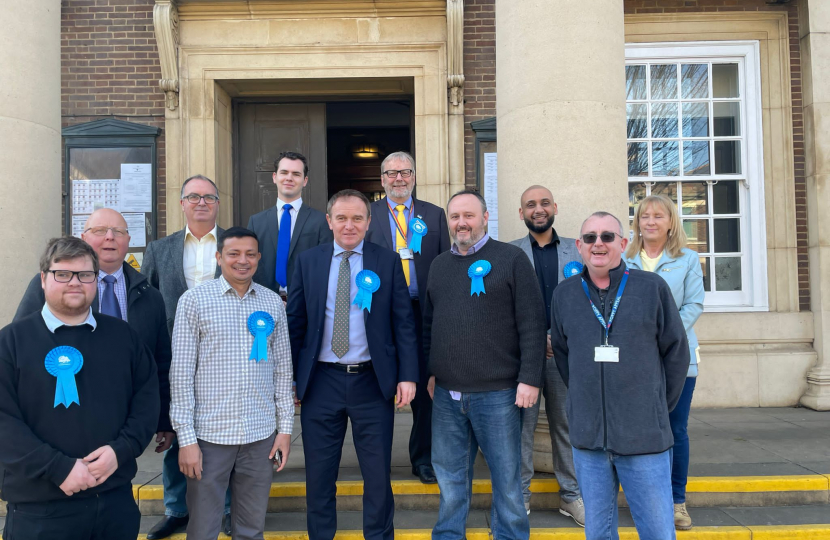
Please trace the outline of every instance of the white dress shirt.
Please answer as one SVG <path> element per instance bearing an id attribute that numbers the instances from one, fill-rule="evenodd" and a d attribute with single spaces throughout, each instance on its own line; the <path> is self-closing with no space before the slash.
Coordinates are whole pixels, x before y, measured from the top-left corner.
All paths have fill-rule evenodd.
<path id="1" fill-rule="evenodd" d="M 350 364 L 362 363 L 371 360 L 369 351 L 363 310 L 353 303 L 358 291 L 356 280 L 357 274 L 363 270 L 363 241 L 358 245 L 349 259 L 351 273 L 350 280 L 349 331 L 349 350 L 342 358 L 338 358 L 331 349 L 334 321 L 334 315 L 337 285 L 341 255 L 345 250 L 335 241 L 328 282 L 325 315 L 321 348 L 318 360 L 322 362 Z"/>
<path id="2" fill-rule="evenodd" d="M 298 198 L 297 200 L 287 203 L 278 198 L 276 205 L 277 209 L 278 217 L 278 223 L 281 223 L 284 211 L 283 208 L 286 204 L 290 204 L 292 206 L 291 217 L 291 229 L 290 233 L 292 237 L 296 223 L 298 213 L 303 203 L 302 198 Z"/>
<path id="3" fill-rule="evenodd" d="M 183 259 L 183 267 L 188 289 L 198 286 L 207 281 L 214 279 L 216 267 L 217 235 L 217 228 L 216 226 L 199 240 L 194 236 L 186 226 Z"/>

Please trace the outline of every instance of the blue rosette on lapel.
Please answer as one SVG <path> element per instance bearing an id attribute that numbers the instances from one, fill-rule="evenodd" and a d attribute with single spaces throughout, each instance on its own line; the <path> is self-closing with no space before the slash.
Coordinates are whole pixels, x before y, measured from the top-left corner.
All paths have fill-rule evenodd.
<path id="1" fill-rule="evenodd" d="M 428 230 L 426 223 L 419 217 L 416 217 L 411 220 L 409 224 L 409 228 L 412 232 L 412 238 L 410 243 L 410 247 L 414 253 L 421 253 L 421 248 L 422 238 L 427 234 Z"/>
<path id="2" fill-rule="evenodd" d="M 73 403 L 80 405 L 75 376 L 81 369 L 83 365 L 83 358 L 81 352 L 70 346 L 58 346 L 47 353 L 45 360 L 45 367 L 48 373 L 57 378 L 54 402 L 54 408 L 61 404 L 67 408 Z"/>
<path id="3" fill-rule="evenodd" d="M 580 262 L 576 261 L 571 261 L 564 266 L 563 270 L 563 274 L 565 278 L 567 278 L 578 275 L 583 271 L 583 266 Z"/>
<path id="4" fill-rule="evenodd" d="M 254 340 L 249 359 L 253 359 L 258 362 L 262 360 L 267 361 L 267 341 L 268 337 L 273 331 L 275 327 L 275 323 L 273 318 L 269 313 L 262 311 L 255 311 L 249 317 L 247 323 L 248 328 L 254 337 Z"/>
<path id="5" fill-rule="evenodd" d="M 358 290 L 355 300 L 351 303 L 358 306 L 360 310 L 365 309 L 371 313 L 372 294 L 378 290 L 380 286 L 380 280 L 378 275 L 374 271 L 364 269 L 358 273 L 355 280 Z"/>
<path id="6" fill-rule="evenodd" d="M 475 295 L 486 294 L 483 278 L 491 271 L 492 266 L 490 262 L 485 260 L 480 260 L 473 263 L 468 270 L 468 275 L 471 279 L 471 296 Z"/>

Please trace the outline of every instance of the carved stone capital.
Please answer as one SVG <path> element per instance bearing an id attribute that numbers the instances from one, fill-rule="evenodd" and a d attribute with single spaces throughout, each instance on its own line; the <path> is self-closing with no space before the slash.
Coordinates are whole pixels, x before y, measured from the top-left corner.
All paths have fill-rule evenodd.
<path id="1" fill-rule="evenodd" d="M 153 12 L 153 18 L 155 34 L 159 55 L 162 78 L 159 83 L 166 96 L 166 105 L 170 110 L 174 110 L 178 107 L 179 79 L 177 57 L 178 43 L 179 39 L 178 28 L 179 21 L 176 0 L 156 0 Z"/>
<path id="2" fill-rule="evenodd" d="M 447 82 L 450 102 L 454 107 L 463 107 L 463 87 L 465 78 L 463 72 L 463 41 L 464 7 L 463 0 L 447 0 L 446 14 L 447 18 L 447 30 L 448 78 Z"/>

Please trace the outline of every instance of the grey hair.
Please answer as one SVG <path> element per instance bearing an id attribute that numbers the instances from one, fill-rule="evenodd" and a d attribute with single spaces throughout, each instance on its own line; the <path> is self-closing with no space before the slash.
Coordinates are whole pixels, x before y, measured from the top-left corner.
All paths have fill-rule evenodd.
<path id="1" fill-rule="evenodd" d="M 619 234 L 622 238 L 623 234 L 623 227 L 621 221 L 614 215 L 608 212 L 602 211 L 598 211 L 593 213 L 584 220 L 582 224 L 580 230 L 580 234 L 584 229 L 586 222 L 593 218 L 599 218 L 612 217 L 617 222 L 619 229 Z"/>
<path id="2" fill-rule="evenodd" d="M 385 172 L 386 168 L 386 164 L 390 161 L 395 160 L 406 160 L 410 163 L 413 174 L 415 173 L 415 162 L 413 157 L 409 153 L 402 151 L 397 151 L 388 155 L 383 161 L 381 165 L 381 175 Z"/>
<path id="3" fill-rule="evenodd" d="M 217 197 L 219 194 L 218 188 L 216 184 L 210 179 L 203 175 L 197 174 L 186 179 L 182 185 L 180 197 L 184 197 L 186 185 L 192 180 L 203 180 L 208 182 L 214 187 Z"/>

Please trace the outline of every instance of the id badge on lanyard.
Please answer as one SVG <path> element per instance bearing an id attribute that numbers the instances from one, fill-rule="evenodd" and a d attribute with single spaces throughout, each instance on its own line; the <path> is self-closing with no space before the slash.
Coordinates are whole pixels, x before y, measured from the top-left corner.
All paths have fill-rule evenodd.
<path id="1" fill-rule="evenodd" d="M 611 326 L 614 319 L 629 276 L 629 272 L 627 267 L 622 278 L 607 324 L 604 318 L 591 299 L 587 285 L 584 279 L 582 279 L 582 286 L 594 313 L 604 330 L 605 335 L 605 339 L 603 344 L 595 348 L 594 362 L 619 362 L 619 348 L 608 344 L 608 337 Z"/>

